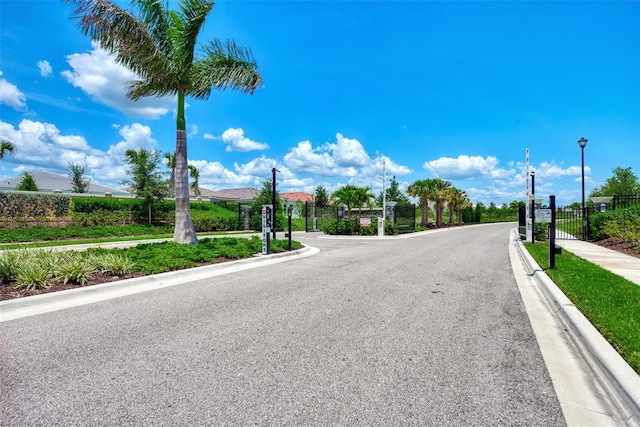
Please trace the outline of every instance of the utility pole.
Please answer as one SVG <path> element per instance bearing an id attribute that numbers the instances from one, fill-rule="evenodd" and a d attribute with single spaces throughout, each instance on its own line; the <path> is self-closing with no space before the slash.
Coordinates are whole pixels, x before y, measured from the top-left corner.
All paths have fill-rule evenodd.
<path id="1" fill-rule="evenodd" d="M 276 172 L 280 172 L 274 167 L 272 170 L 272 237 L 275 241 L 276 237 L 276 227 L 277 229 L 276 214 L 277 210 L 276 205 Z"/>

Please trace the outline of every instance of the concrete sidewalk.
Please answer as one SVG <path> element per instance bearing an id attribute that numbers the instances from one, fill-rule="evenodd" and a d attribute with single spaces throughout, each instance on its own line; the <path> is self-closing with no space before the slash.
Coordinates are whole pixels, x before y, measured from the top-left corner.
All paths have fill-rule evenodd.
<path id="1" fill-rule="evenodd" d="M 556 245 L 580 257 L 629 280 L 640 286 L 640 258 L 633 257 L 586 241 L 578 240 L 556 240 Z"/>

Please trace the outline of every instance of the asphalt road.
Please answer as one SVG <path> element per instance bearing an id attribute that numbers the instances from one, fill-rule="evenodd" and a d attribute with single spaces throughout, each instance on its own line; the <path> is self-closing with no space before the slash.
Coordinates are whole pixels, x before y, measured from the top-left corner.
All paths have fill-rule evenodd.
<path id="1" fill-rule="evenodd" d="M 126 297 L 1 323 L 0 328 L 0 420 L 2 425 L 154 425 L 333 425 L 420 426 L 463 425 L 565 425 L 561 409 L 521 300 L 508 258 L 508 233 L 513 224 L 458 228 L 405 239 L 383 240 L 303 238 L 304 242 L 322 250 L 314 256 Z"/>

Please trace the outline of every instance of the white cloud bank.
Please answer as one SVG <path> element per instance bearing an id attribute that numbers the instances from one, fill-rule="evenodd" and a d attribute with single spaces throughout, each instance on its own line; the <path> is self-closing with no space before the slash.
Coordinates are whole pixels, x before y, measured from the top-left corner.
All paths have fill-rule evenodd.
<path id="1" fill-rule="evenodd" d="M 13 169 L 13 173 L 32 172 L 44 169 L 65 175 L 68 163 L 75 163 L 87 167 L 87 174 L 94 182 L 112 187 L 119 188 L 120 181 L 127 178 L 127 167 L 124 154 L 127 149 L 157 149 L 157 144 L 151 134 L 151 128 L 137 123 L 119 128 L 120 141 L 110 146 L 106 152 L 91 147 L 83 136 L 73 135 L 63 135 L 57 127 L 52 124 L 23 119 L 17 128 L 10 124 L 0 120 L 0 138 L 12 141 L 16 147 L 11 157 L 11 162 L 21 165 Z"/>
<path id="2" fill-rule="evenodd" d="M 27 109 L 26 98 L 24 94 L 19 90 L 17 86 L 8 82 L 5 78 L 0 78 L 0 103 L 7 105 L 11 107 L 17 111 L 24 111 Z M 2 76 L 2 71 L 0 71 L 0 76 Z"/>
<path id="3" fill-rule="evenodd" d="M 159 118 L 169 112 L 174 104 L 173 99 L 165 98 L 143 98 L 134 102 L 126 97 L 127 87 L 127 82 L 139 79 L 134 73 L 121 65 L 116 63 L 113 56 L 93 42 L 93 48 L 90 52 L 67 55 L 67 61 L 73 70 L 65 70 L 61 74 L 70 84 L 81 89 L 95 101 L 119 110 L 128 116 L 149 119 Z"/>
<path id="4" fill-rule="evenodd" d="M 341 134 L 337 132 L 335 144 L 329 142 L 314 148 L 310 141 L 301 141 L 284 156 L 284 163 L 292 170 L 296 172 L 313 174 L 326 177 L 348 177 L 353 178 L 358 177 L 369 181 L 372 175 L 382 175 L 382 155 L 372 158 L 368 155 L 363 146 L 358 140 L 346 138 Z M 385 157 L 386 161 L 387 173 L 398 175 L 406 175 L 412 172 L 408 167 L 397 164 Z"/>
<path id="5" fill-rule="evenodd" d="M 226 151 L 228 152 L 235 151 L 246 152 L 260 150 L 265 150 L 269 148 L 269 144 L 257 142 L 245 137 L 243 128 L 229 128 L 223 132 L 221 138 L 224 143 L 227 144 Z M 206 134 L 203 136 L 207 139 L 216 139 L 212 134 Z"/>

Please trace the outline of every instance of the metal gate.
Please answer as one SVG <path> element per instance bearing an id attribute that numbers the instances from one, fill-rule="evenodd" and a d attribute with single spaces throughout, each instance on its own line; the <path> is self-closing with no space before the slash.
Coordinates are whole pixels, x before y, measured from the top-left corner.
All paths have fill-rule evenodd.
<path id="1" fill-rule="evenodd" d="M 585 208 L 584 215 L 581 208 L 576 209 L 569 206 L 556 208 L 556 225 L 556 239 L 573 240 L 589 240 L 589 219 L 593 212 L 593 207 L 589 207 Z"/>
<path id="2" fill-rule="evenodd" d="M 394 206 L 393 209 L 394 221 L 396 225 L 398 233 L 406 233 L 415 232 L 416 216 L 416 207 L 415 203 L 410 205 L 402 206 Z"/>
<path id="3" fill-rule="evenodd" d="M 338 219 L 338 208 L 332 205 L 316 206 L 316 203 L 305 202 L 305 231 L 309 232 L 320 231 L 322 230 L 322 226 L 326 221 Z"/>

